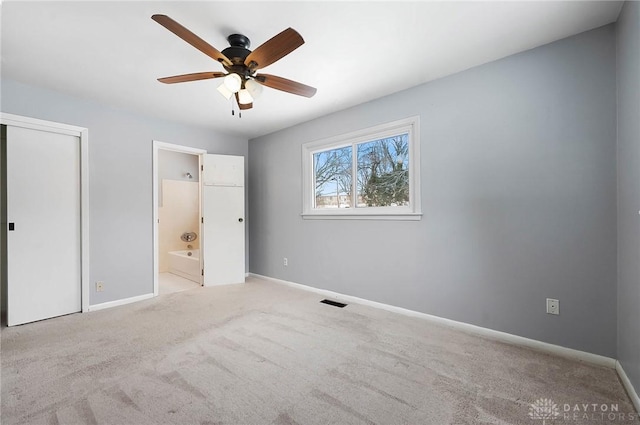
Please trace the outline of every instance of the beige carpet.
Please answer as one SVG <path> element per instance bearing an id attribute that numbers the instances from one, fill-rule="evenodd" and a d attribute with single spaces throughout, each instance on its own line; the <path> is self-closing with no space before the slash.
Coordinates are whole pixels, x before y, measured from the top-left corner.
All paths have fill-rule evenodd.
<path id="1" fill-rule="evenodd" d="M 2 424 L 200 424 L 303 424 L 387 424 L 543 424 L 542 420 L 529 417 L 531 404 L 542 398 L 551 399 L 559 409 L 554 420 L 546 420 L 546 424 L 639 423 L 618 417 L 614 421 L 590 411 L 588 419 L 564 418 L 564 404 L 618 405 L 619 415 L 635 412 L 617 377 L 612 369 L 596 367 L 481 338 L 425 321 L 354 304 L 342 309 L 320 303 L 318 295 L 251 278 L 246 285 L 193 289 L 126 306 L 85 314 L 77 314 L 2 330 L 1 347 Z"/>

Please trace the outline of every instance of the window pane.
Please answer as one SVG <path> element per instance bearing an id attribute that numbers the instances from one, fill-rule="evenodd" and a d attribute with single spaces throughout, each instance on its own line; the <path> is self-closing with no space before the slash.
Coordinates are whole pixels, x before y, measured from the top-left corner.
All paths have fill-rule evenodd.
<path id="1" fill-rule="evenodd" d="M 352 207 L 351 203 L 352 181 L 352 146 L 324 151 L 313 154 L 313 159 L 315 182 L 315 208 L 348 208 Z"/>
<path id="2" fill-rule="evenodd" d="M 408 144 L 408 133 L 363 143 L 357 145 L 357 207 L 409 206 L 409 167 Z"/>

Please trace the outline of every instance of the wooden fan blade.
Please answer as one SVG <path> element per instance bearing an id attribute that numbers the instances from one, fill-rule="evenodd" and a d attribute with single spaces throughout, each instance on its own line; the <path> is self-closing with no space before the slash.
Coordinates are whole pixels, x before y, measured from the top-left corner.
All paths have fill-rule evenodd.
<path id="1" fill-rule="evenodd" d="M 167 84 L 171 84 L 185 82 L 200 80 L 210 79 L 223 77 L 228 75 L 222 72 L 202 72 L 196 73 L 186 74 L 168 77 L 159 78 L 158 81 Z"/>
<path id="2" fill-rule="evenodd" d="M 239 95 L 236 91 L 235 96 L 235 98 L 237 103 L 240 110 L 245 110 L 250 109 L 253 107 L 253 103 L 245 104 L 241 104 L 239 100 Z"/>
<path id="3" fill-rule="evenodd" d="M 213 59 L 226 65 L 231 67 L 232 63 L 226 56 L 199 37 L 183 26 L 166 15 L 157 14 L 150 17 L 155 21 L 188 43 Z"/>
<path id="4" fill-rule="evenodd" d="M 256 74 L 255 80 L 268 87 L 294 94 L 306 97 L 310 97 L 314 96 L 317 90 L 316 88 L 297 82 L 273 75 L 265 74 Z"/>
<path id="5" fill-rule="evenodd" d="M 263 68 L 277 61 L 302 45 L 304 41 L 300 34 L 292 28 L 288 28 L 256 48 L 246 58 L 244 64 L 252 70 Z"/>

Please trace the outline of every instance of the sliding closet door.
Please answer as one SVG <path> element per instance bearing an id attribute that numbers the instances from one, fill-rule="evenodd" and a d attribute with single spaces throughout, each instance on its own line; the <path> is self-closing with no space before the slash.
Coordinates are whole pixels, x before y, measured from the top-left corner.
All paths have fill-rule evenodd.
<path id="1" fill-rule="evenodd" d="M 11 326 L 81 311 L 81 287 L 80 142 L 78 137 L 68 135 L 8 126 L 7 131 L 7 257 L 8 325 Z"/>

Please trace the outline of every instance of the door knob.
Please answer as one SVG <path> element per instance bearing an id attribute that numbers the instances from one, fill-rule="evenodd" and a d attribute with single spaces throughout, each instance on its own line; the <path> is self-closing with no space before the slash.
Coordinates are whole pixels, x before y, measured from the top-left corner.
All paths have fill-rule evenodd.
<path id="1" fill-rule="evenodd" d="M 239 218 L 238 220 L 239 222 L 243 222 L 243 218 Z"/>
<path id="2" fill-rule="evenodd" d="M 11 223 L 8 223 L 8 230 L 10 231 L 14 231 L 15 229 L 15 224 L 13 222 L 9 222 Z"/>

